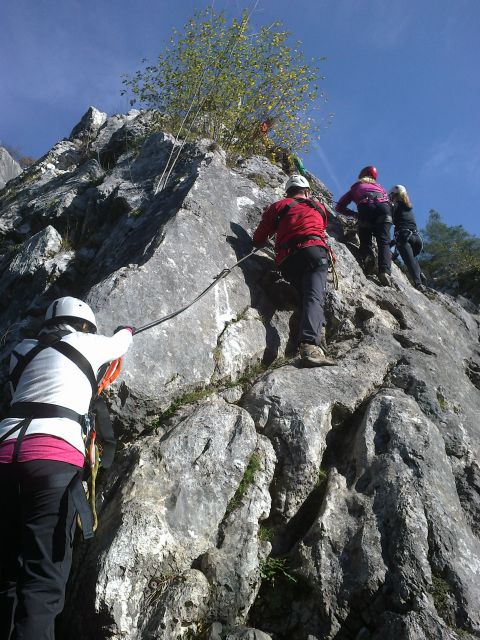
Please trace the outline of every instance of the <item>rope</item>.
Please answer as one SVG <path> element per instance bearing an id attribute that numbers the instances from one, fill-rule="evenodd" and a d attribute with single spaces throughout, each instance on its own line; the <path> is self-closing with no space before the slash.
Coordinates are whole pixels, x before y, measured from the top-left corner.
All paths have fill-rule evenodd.
<path id="1" fill-rule="evenodd" d="M 172 157 L 181 132 L 186 121 L 194 104 L 198 92 L 201 87 L 204 78 L 208 68 L 208 65 L 205 65 L 204 69 L 194 92 L 192 100 L 190 105 L 181 123 L 178 131 L 175 137 L 173 145 L 170 153 L 161 176 L 154 191 L 154 195 L 156 196 L 161 185 L 166 171 L 169 165 L 170 161 Z M 211 10 L 212 12 L 212 19 L 213 17 L 213 7 L 214 3 L 212 2 Z"/>
<path id="2" fill-rule="evenodd" d="M 100 448 L 96 441 L 95 436 L 92 443 L 93 449 L 90 455 L 90 488 L 88 494 L 91 509 L 93 517 L 93 524 L 92 528 L 95 533 L 98 525 L 98 517 L 96 509 L 96 480 L 100 463 Z"/>
<path id="3" fill-rule="evenodd" d="M 93 429 L 90 435 L 91 439 L 87 454 L 87 458 L 90 470 L 89 485 L 85 483 L 85 491 L 91 509 L 93 520 L 92 529 L 94 533 L 98 526 L 98 517 L 96 509 L 96 480 L 100 464 L 100 446 L 96 442 L 96 431 Z M 77 524 L 80 529 L 82 529 L 82 524 L 80 516 L 77 513 Z"/>
<path id="4" fill-rule="evenodd" d="M 337 270 L 334 261 L 332 261 L 331 264 L 332 280 L 333 286 L 335 290 L 338 290 L 339 286 L 339 279 Z"/>
<path id="5" fill-rule="evenodd" d="M 166 172 L 175 150 L 175 146 L 178 142 L 180 134 L 194 104 L 198 91 L 200 88 L 207 70 L 207 66 L 206 65 L 198 84 L 198 86 L 194 93 L 191 104 L 184 117 L 174 140 L 170 154 L 165 165 L 164 169 L 155 189 L 154 194 L 156 196 L 160 188 L 163 189 L 168 181 L 170 175 L 182 149 L 185 143 L 185 140 L 180 147 L 180 149 L 164 182 L 163 181 Z M 189 129 L 185 138 L 187 138 L 191 129 Z M 195 117 L 192 123 L 195 121 Z"/>
<path id="6" fill-rule="evenodd" d="M 100 446 L 96 441 L 96 431 L 93 429 L 91 433 L 91 439 L 87 454 L 90 470 L 89 487 L 87 494 L 93 517 L 93 531 L 97 530 L 98 522 L 98 518 L 96 508 L 96 480 L 100 464 L 101 450 Z M 181 308 L 161 318 L 139 328 L 134 331 L 135 335 L 147 330 L 179 315 L 185 311 L 204 296 L 210 290 L 218 284 L 218 282 L 230 274 L 234 268 L 262 249 L 261 247 L 257 247 L 230 267 L 223 269 L 205 289 L 188 304 Z M 103 389 L 114 381 L 120 372 L 121 364 L 121 358 L 112 362 L 106 372 L 99 386 L 98 396 Z M 81 520 L 78 518 L 79 527 L 81 528 Z"/>
<path id="7" fill-rule="evenodd" d="M 98 526 L 98 517 L 96 507 L 96 481 L 102 454 L 102 446 L 97 442 L 95 425 L 94 425 L 90 432 L 90 439 L 86 455 L 87 460 L 90 471 L 90 475 L 87 482 L 85 491 L 89 502 L 93 518 L 93 524 L 92 528 L 95 533 Z M 104 389 L 110 385 L 118 376 L 121 370 L 122 358 L 119 358 L 111 362 L 98 386 L 96 397 L 98 398 Z M 77 515 L 77 521 L 80 528 L 82 528 L 80 517 Z"/>
<path id="8" fill-rule="evenodd" d="M 195 304 L 199 300 L 209 291 L 217 285 L 220 281 L 231 273 L 231 271 L 247 259 L 262 249 L 258 247 L 253 249 L 250 253 L 246 255 L 230 267 L 223 269 L 203 291 L 194 298 L 191 302 L 179 309 L 148 324 L 134 330 L 134 335 L 136 335 L 165 322 L 179 315 Z"/>

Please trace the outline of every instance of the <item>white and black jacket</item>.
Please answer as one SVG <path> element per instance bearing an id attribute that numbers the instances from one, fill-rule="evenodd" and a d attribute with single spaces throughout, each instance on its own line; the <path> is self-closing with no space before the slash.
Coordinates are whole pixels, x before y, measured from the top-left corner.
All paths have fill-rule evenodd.
<path id="1" fill-rule="evenodd" d="M 103 365 L 124 355 L 132 341 L 132 333 L 127 329 L 122 329 L 111 337 L 74 331 L 65 335 L 53 345 L 40 350 L 24 369 L 13 392 L 12 407 L 30 406 L 34 403 L 63 408 L 68 412 L 82 416 L 88 413 L 93 393 L 94 380 L 90 379 L 74 361 L 61 352 L 76 351 L 92 368 L 94 377 Z M 63 439 L 81 452 L 85 452 L 82 426 L 79 421 L 68 417 L 34 417 L 29 423 L 26 435 L 43 434 Z M 27 339 L 18 344 L 11 356 L 10 373 L 14 372 L 19 360 L 39 345 L 39 340 Z M 5 440 L 16 439 L 20 434 L 14 428 L 22 422 L 21 417 L 6 417 L 0 424 L 0 441 L 11 431 Z"/>

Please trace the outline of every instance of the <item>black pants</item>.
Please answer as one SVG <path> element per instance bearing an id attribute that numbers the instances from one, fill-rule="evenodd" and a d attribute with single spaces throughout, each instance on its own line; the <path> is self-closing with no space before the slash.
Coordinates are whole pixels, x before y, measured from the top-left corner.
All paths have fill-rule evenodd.
<path id="1" fill-rule="evenodd" d="M 299 343 L 303 342 L 320 345 L 321 329 L 324 322 L 324 305 L 328 271 L 328 257 L 327 250 L 320 246 L 311 246 L 299 250 L 283 262 L 281 266 L 282 275 L 288 280 L 299 290 L 302 300 L 302 312 L 299 330 Z"/>
<path id="2" fill-rule="evenodd" d="M 54 640 L 55 617 L 63 610 L 66 583 L 70 572 L 72 557 L 72 547 L 76 518 L 76 510 L 69 486 L 79 472 L 78 468 L 67 463 L 45 460 L 37 460 L 31 462 L 12 464 L 0 464 L 0 639 L 9 640 Z"/>
<path id="3" fill-rule="evenodd" d="M 375 257 L 373 247 L 373 236 L 376 239 L 378 252 L 378 269 L 380 273 L 391 273 L 390 233 L 392 222 L 390 207 L 387 203 L 378 203 L 380 204 L 359 205 L 358 209 L 359 217 L 358 215 L 359 223 L 358 232 L 360 243 L 360 254 L 363 262 L 370 261 L 373 263 Z"/>
<path id="4" fill-rule="evenodd" d="M 421 273 L 421 269 L 416 256 L 422 251 L 422 240 L 418 234 L 407 229 L 403 229 L 398 231 L 395 235 L 397 249 L 406 267 L 415 286 L 422 284 Z"/>

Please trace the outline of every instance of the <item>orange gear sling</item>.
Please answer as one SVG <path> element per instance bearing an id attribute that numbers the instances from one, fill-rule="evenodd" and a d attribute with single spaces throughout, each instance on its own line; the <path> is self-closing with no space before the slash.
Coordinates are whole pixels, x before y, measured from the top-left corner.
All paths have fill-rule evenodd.
<path id="1" fill-rule="evenodd" d="M 90 487 L 86 489 L 93 517 L 93 531 L 96 531 L 98 524 L 98 518 L 96 508 L 96 478 L 101 462 L 102 453 L 103 453 L 101 444 L 97 441 L 95 423 L 94 423 L 91 430 L 89 438 L 90 438 L 86 453 L 86 457 L 90 472 Z M 102 392 L 114 382 L 120 373 L 122 364 L 122 358 L 118 358 L 110 363 L 104 375 L 98 384 L 97 393 L 95 398 L 99 398 Z M 79 526 L 82 526 L 78 518 Z"/>

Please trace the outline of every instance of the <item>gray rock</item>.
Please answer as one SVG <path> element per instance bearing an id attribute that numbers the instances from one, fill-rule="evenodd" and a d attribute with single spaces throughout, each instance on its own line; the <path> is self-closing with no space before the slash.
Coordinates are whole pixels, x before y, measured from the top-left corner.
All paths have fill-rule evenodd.
<path id="1" fill-rule="evenodd" d="M 326 447 L 326 436 L 340 416 L 351 413 L 381 385 L 389 369 L 399 356 L 399 351 L 393 348 L 390 354 L 385 350 L 379 350 L 377 340 L 364 340 L 361 348 L 349 354 L 337 367 L 309 370 L 286 366 L 271 373 L 255 385 L 244 398 L 243 405 L 253 416 L 259 429 L 272 440 L 278 458 L 282 465 L 282 474 L 275 479 L 273 490 L 273 511 L 281 521 L 287 521 L 294 516 L 300 506 L 318 483 L 322 460 Z M 366 369 L 365 362 L 372 364 Z"/>
<path id="2" fill-rule="evenodd" d="M 21 308 L 31 312 L 37 309 L 43 293 L 68 270 L 74 257 L 74 253 L 64 246 L 63 239 L 53 226 L 47 226 L 44 230 L 37 233 L 21 245 L 15 253 L 8 267 L 0 277 L 0 288 L 2 292 L 4 304 L 3 312 L 0 316 L 5 324 L 14 322 Z M 45 310 L 40 302 L 40 307 L 43 314 Z"/>
<path id="3" fill-rule="evenodd" d="M 225 235 L 240 234 L 237 239 L 232 235 L 232 245 L 240 247 L 246 242 L 244 229 L 240 232 L 245 207 L 237 205 L 237 197 L 248 189 L 243 181 L 235 181 L 221 159 L 205 149 L 196 150 L 194 160 L 199 166 L 195 189 L 185 192 L 192 185 L 190 176 L 170 193 L 160 192 L 140 217 L 126 219 L 115 228 L 97 256 L 96 269 L 112 273 L 91 289 L 88 299 L 98 313 L 101 325 L 110 329 L 120 316 L 137 327 L 172 312 L 195 298 L 225 267 L 239 260 L 230 244 L 218 241 L 218 232 Z M 265 345 L 265 328 L 262 322 L 252 317 L 227 331 L 225 346 L 219 339 L 229 323 L 238 319 L 250 305 L 251 296 L 242 271 L 237 269 L 217 286 L 212 292 L 174 320 L 137 337 L 136 349 L 128 355 L 130 375 L 127 384 L 129 392 L 135 398 L 144 398 L 146 402 L 156 404 L 149 410 L 154 411 L 166 406 L 180 390 L 188 391 L 199 384 L 207 384 L 219 378 L 238 376 L 242 368 L 257 362 Z M 245 344 L 255 339 L 258 351 L 247 356 L 241 352 L 242 339 Z M 154 169 L 156 160 L 162 166 L 164 156 L 161 147 L 147 150 L 158 155 L 151 157 L 150 167 Z M 136 266 L 114 270 L 114 265 L 120 259 Z M 157 202 L 166 199 L 169 207 L 159 215 Z M 149 294 L 139 306 L 137 292 L 148 289 Z M 165 352 L 170 354 L 160 369 L 155 365 Z M 213 191 L 219 201 L 214 208 L 209 205 Z M 133 245 L 125 245 L 126 234 L 132 238 Z M 180 175 L 187 170 L 182 164 L 177 170 Z M 220 353 L 220 369 L 218 373 L 216 358 Z M 172 330 L 176 338 L 172 342 Z"/>
<path id="4" fill-rule="evenodd" d="M 217 399 L 202 404 L 187 418 L 174 425 L 160 440 L 157 434 L 149 436 L 126 451 L 103 493 L 103 504 L 100 511 L 100 526 L 94 543 L 83 560 L 81 574 L 88 575 L 93 587 L 87 592 L 81 585 L 82 599 L 97 611 L 97 617 L 91 617 L 92 629 L 88 632 L 82 625 L 82 638 L 96 638 L 102 619 L 108 615 L 117 634 L 137 638 L 133 631 L 141 619 L 149 620 L 151 582 L 165 585 L 165 598 L 170 598 L 170 577 L 178 576 L 189 568 L 194 560 L 215 546 L 218 529 L 231 500 L 252 456 L 257 440 L 252 420 L 245 411 Z M 102 557 L 101 565 L 96 564 L 99 553 Z M 74 616 L 84 616 L 78 608 Z"/>
<path id="5" fill-rule="evenodd" d="M 272 640 L 271 636 L 257 629 L 249 628 L 243 628 L 235 631 L 229 634 L 226 638 L 226 640 Z"/>
<path id="6" fill-rule="evenodd" d="M 299 298 L 274 270 L 269 250 L 252 255 L 184 313 L 137 336 L 126 357 L 122 375 L 110 391 L 109 402 L 121 443 L 114 469 L 99 484 L 100 528 L 92 544 L 79 547 L 60 638 L 139 640 L 143 638 L 254 633 L 292 640 L 449 639 L 479 636 L 480 436 L 480 382 L 479 317 L 475 308 L 442 292 L 417 293 L 399 269 L 393 268 L 394 286 L 389 289 L 364 276 L 338 222 L 332 219 L 329 230 L 337 258 L 339 289 L 329 288 L 326 305 L 325 347 L 338 364 L 327 369 L 301 369 L 295 356 Z M 0 194 L 0 289 L 5 303 L 0 317 L 6 330 L 0 349 L 4 379 L 7 357 L 15 341 L 37 331 L 47 304 L 58 295 L 77 294 L 94 306 L 102 332 L 109 333 L 119 324 L 143 325 L 181 308 L 209 286 L 217 275 L 251 251 L 250 237 L 265 205 L 282 196 L 286 175 L 263 157 L 233 159 L 210 140 L 185 143 L 166 132 L 149 133 L 154 113 L 140 110 L 108 118 L 91 108 L 71 136 L 7 184 Z M 245 473 L 255 451 L 259 465 L 245 489 Z M 327 202 L 332 195 L 312 177 Z"/>
<path id="7" fill-rule="evenodd" d="M 411 612 L 404 616 L 391 612 L 382 614 L 379 621 L 378 629 L 373 635 L 369 636 L 372 640 L 460 640 L 465 637 L 468 640 L 474 637 L 460 629 L 458 634 L 454 629 L 450 628 L 444 623 L 425 612 Z"/>
<path id="8" fill-rule="evenodd" d="M 94 139 L 89 141 L 89 149 L 91 154 L 98 160 L 100 159 L 100 153 L 108 144 L 114 133 L 120 129 L 125 123 L 128 117 L 119 113 L 107 118 L 107 119 L 99 129 Z"/>
<path id="9" fill-rule="evenodd" d="M 96 135 L 100 127 L 104 124 L 107 119 L 107 114 L 99 111 L 95 107 L 91 106 L 82 117 L 78 124 L 71 131 L 69 138 L 72 139 L 78 138 L 90 140 Z"/>
<path id="10" fill-rule="evenodd" d="M 209 585 L 203 574 L 196 570 L 192 569 L 186 571 L 180 576 L 172 578 L 162 593 L 163 586 L 158 591 L 151 594 L 149 604 L 152 610 L 145 627 L 141 626 L 143 633 L 140 637 L 146 637 L 153 640 L 170 640 L 176 637 L 181 637 L 186 633 L 195 634 L 202 631 L 202 621 L 208 612 Z"/>
<path id="11" fill-rule="evenodd" d="M 226 401 L 233 404 L 237 404 L 240 400 L 243 394 L 243 389 L 241 385 L 236 385 L 236 386 L 228 388 L 221 392 L 220 396 Z"/>
<path id="12" fill-rule="evenodd" d="M 32 170 L 41 173 L 40 185 L 43 185 L 54 178 L 59 176 L 66 172 L 72 172 L 79 166 L 84 158 L 82 151 L 76 142 L 68 140 L 61 140 L 54 147 L 33 166 Z"/>
<path id="13" fill-rule="evenodd" d="M 259 537 L 260 522 L 268 517 L 270 510 L 270 497 L 268 489 L 274 473 L 275 458 L 272 446 L 268 440 L 260 435 L 257 448 L 250 461 L 249 472 L 253 477 L 246 475 L 242 483 L 250 482 L 243 496 L 235 496 L 220 531 L 220 542 L 217 547 L 210 550 L 202 557 L 201 568 L 213 588 L 210 604 L 211 616 L 230 627 L 244 623 L 260 586 L 260 565 L 270 551 L 271 545 L 267 542 L 263 542 Z M 245 524 L 238 528 L 238 520 Z"/>
<path id="14" fill-rule="evenodd" d="M 0 190 L 4 187 L 8 181 L 14 178 L 22 172 L 22 169 L 19 163 L 10 155 L 6 149 L 0 146 Z"/>
<path id="15" fill-rule="evenodd" d="M 266 341 L 266 330 L 257 312 L 248 308 L 244 314 L 228 323 L 218 339 L 214 357 L 216 365 L 213 380 L 236 380 L 250 366 L 260 363 L 264 356 Z"/>
<path id="16" fill-rule="evenodd" d="M 384 610 L 407 611 L 413 602 L 421 602 L 422 609 L 441 625 L 444 617 L 453 627 L 458 619 L 468 628 L 478 631 L 479 624 L 475 601 L 478 566 L 479 541 L 471 532 L 455 491 L 455 482 L 438 429 L 425 417 L 418 414 L 415 402 L 397 389 L 378 393 L 368 405 L 354 442 L 350 459 L 355 460 L 356 473 L 344 475 L 348 465 L 340 473 L 332 469 L 320 513 L 297 550 L 301 574 L 309 581 L 316 582 L 318 574 L 322 576 L 321 601 L 329 604 L 323 614 L 329 618 L 332 630 L 340 631 L 348 617 L 350 629 L 364 620 L 371 627 L 375 625 L 379 613 Z M 450 591 L 452 598 L 452 612 L 448 611 L 439 590 Z M 350 604 L 354 600 L 357 622 Z"/>
<path id="17" fill-rule="evenodd" d="M 5 275 L 0 282 L 0 286 L 2 289 L 6 287 L 13 281 L 29 275 L 34 275 L 39 268 L 43 269 L 45 264 L 61 250 L 62 244 L 62 237 L 53 226 L 48 226 L 42 231 L 36 234 L 29 240 L 23 244 L 13 258 Z"/>
<path id="18" fill-rule="evenodd" d="M 55 221 L 63 217 L 69 217 L 71 228 L 66 234 L 70 233 L 73 239 L 78 222 L 74 223 L 73 219 L 84 215 L 88 202 L 81 197 L 90 185 L 102 179 L 104 173 L 95 159 L 85 162 L 75 173 L 65 172 L 56 182 L 55 198 L 51 198 L 51 193 L 47 191 L 38 197 L 31 206 L 31 215 L 35 217 L 38 223 L 38 218 L 43 218 L 48 221 Z"/>
<path id="19" fill-rule="evenodd" d="M 222 623 L 214 622 L 211 626 L 207 633 L 206 640 L 222 640 L 221 635 L 223 627 Z"/>

